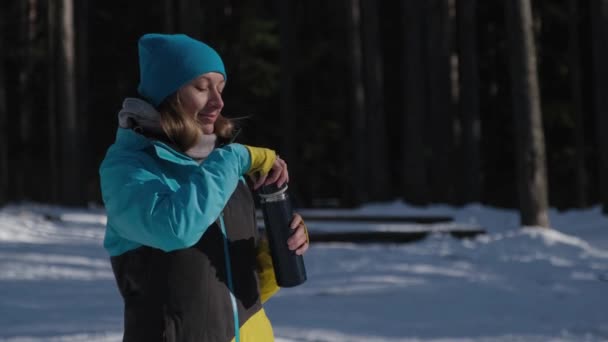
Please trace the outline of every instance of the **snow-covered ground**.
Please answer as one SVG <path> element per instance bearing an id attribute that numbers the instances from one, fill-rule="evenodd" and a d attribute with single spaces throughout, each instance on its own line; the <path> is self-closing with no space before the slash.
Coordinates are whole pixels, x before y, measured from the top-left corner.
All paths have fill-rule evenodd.
<path id="1" fill-rule="evenodd" d="M 378 342 L 407 342 L 550 341 L 608 341 L 608 217 L 601 215 L 599 208 L 564 212 L 551 211 L 550 217 L 554 230 L 519 228 L 517 212 L 475 205 L 459 208 L 444 206 L 417 208 L 397 202 L 371 205 L 342 214 L 367 213 L 389 215 L 446 215 L 454 217 L 457 225 L 482 226 L 489 234 L 470 240 L 460 240 L 439 233 L 419 242 L 408 244 L 319 244 L 312 246 L 305 258 L 308 280 L 303 286 L 283 290 L 267 303 L 266 310 L 274 326 L 277 341 Z M 122 320 L 121 301 L 115 285 L 106 253 L 101 246 L 105 217 L 101 209 L 71 209 L 29 204 L 8 206 L 0 210 L 0 341 L 120 341 Z M 395 224 L 317 223 L 317 228 L 325 230 L 417 230 L 420 226 Z M 303 216 L 313 211 L 302 210 Z"/>

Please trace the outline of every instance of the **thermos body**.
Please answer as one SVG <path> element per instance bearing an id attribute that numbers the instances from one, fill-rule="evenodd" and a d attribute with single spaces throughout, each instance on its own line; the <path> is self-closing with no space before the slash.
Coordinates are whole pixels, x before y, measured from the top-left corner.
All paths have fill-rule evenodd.
<path id="1" fill-rule="evenodd" d="M 286 184 L 280 190 L 274 185 L 263 186 L 260 191 L 261 205 L 262 210 L 275 273 L 278 285 L 281 287 L 291 287 L 299 285 L 306 281 L 306 272 L 302 255 L 298 255 L 293 251 L 289 250 L 287 242 L 294 230 L 290 229 L 290 224 L 293 217 L 293 210 L 292 205 L 286 192 L 287 186 Z"/>

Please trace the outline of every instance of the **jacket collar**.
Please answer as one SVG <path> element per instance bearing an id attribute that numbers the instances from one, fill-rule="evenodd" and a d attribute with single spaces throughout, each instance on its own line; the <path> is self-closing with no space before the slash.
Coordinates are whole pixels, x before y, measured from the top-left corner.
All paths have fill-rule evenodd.
<path id="1" fill-rule="evenodd" d="M 190 157 L 176 150 L 170 146 L 160 141 L 150 139 L 130 129 L 118 128 L 116 138 L 115 145 L 122 149 L 137 151 L 138 150 L 143 150 L 152 147 L 156 155 L 163 160 L 182 165 L 198 165 L 198 163 Z"/>

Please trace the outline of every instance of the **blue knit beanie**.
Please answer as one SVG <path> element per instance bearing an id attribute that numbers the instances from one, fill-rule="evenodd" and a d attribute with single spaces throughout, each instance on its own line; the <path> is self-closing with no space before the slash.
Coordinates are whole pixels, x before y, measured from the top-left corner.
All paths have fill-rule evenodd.
<path id="1" fill-rule="evenodd" d="M 139 40 L 138 46 L 139 52 L 140 82 L 138 88 L 138 93 L 156 107 L 166 98 L 178 90 L 182 86 L 203 74 L 210 72 L 220 72 L 227 79 L 225 69 L 221 58 L 215 50 L 206 44 L 183 34 L 162 34 L 152 33 L 143 35 Z"/>

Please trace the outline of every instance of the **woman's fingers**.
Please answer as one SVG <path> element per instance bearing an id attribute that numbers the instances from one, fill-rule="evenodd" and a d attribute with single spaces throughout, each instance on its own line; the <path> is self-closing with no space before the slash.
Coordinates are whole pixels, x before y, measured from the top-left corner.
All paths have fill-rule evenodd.
<path id="1" fill-rule="evenodd" d="M 281 158 L 277 157 L 269 174 L 267 178 L 264 183 L 266 185 L 276 183 L 278 187 L 281 187 L 284 183 L 288 182 L 288 177 L 287 164 Z"/>
<path id="2" fill-rule="evenodd" d="M 278 179 L 277 180 L 277 185 L 280 187 L 289 181 L 288 170 L 286 162 L 284 160 L 280 159 L 280 162 L 282 165 L 281 173 Z"/>
<path id="3" fill-rule="evenodd" d="M 301 216 L 296 213 L 293 217 L 290 228 L 295 230 L 291 237 L 287 241 L 289 249 L 293 251 L 298 255 L 301 255 L 305 253 L 309 247 L 308 235 L 306 229 L 305 225 Z"/>
<path id="4" fill-rule="evenodd" d="M 306 234 L 305 234 L 303 226 L 299 226 L 296 230 L 288 240 L 288 246 L 290 250 L 295 250 L 299 248 L 304 244 L 307 242 Z"/>
<path id="5" fill-rule="evenodd" d="M 303 224 L 303 220 L 300 214 L 294 212 L 290 226 L 291 229 L 295 229 L 301 224 Z"/>
<path id="6" fill-rule="evenodd" d="M 280 171 L 281 173 L 280 167 L 276 166 L 278 164 L 275 164 L 269 173 L 267 178 L 265 182 L 264 181 L 264 185 L 267 185 L 275 183 L 280 176 Z"/>
<path id="7" fill-rule="evenodd" d="M 298 255 L 303 255 L 308 249 L 310 244 L 309 243 L 305 243 L 302 247 L 296 250 L 295 253 Z"/>
<path id="8" fill-rule="evenodd" d="M 266 180 L 268 175 L 266 174 L 258 174 L 256 177 L 252 176 L 253 181 L 254 179 L 254 183 L 253 187 L 255 191 L 256 190 L 261 186 L 263 185 Z"/>

